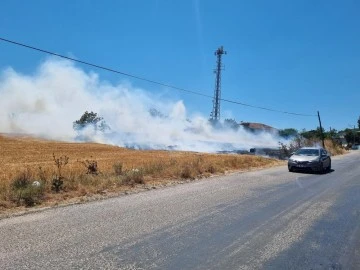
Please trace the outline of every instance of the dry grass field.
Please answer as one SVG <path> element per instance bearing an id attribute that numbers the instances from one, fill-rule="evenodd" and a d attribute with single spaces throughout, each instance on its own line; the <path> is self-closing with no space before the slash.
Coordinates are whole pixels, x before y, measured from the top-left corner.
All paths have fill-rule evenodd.
<path id="1" fill-rule="evenodd" d="M 285 162 L 250 155 L 214 154 L 209 154 L 189 152 L 167 151 L 141 151 L 94 143 L 74 143 L 50 141 L 17 135 L 9 136 L 0 135 L 0 211 L 18 207 L 53 204 L 70 200 L 74 198 L 80 198 L 97 194 L 112 194 L 137 187 L 142 186 L 146 187 L 166 184 L 178 180 L 201 178 L 233 171 L 248 170 L 255 168 L 261 168 L 283 164 Z"/>

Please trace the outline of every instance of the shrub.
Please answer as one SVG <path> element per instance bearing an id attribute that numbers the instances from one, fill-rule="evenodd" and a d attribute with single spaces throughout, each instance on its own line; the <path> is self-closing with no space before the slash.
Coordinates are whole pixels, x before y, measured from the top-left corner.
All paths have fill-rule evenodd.
<path id="1" fill-rule="evenodd" d="M 187 164 L 187 165 L 184 166 L 181 170 L 180 174 L 181 178 L 188 179 L 193 178 L 192 169 L 191 171 L 191 166 Z"/>
<path id="2" fill-rule="evenodd" d="M 123 164 L 119 162 L 118 162 L 114 164 L 113 163 L 113 167 L 115 174 L 116 175 L 122 175 L 123 171 Z"/>
<path id="3" fill-rule="evenodd" d="M 79 161 L 80 163 L 84 165 L 87 170 L 87 174 L 91 174 L 96 175 L 98 174 L 98 168 L 97 161 L 95 160 L 87 160 L 83 161 Z"/>
<path id="4" fill-rule="evenodd" d="M 19 203 L 20 205 L 22 200 L 25 205 L 25 206 L 30 207 L 40 203 L 42 199 L 43 193 L 43 191 L 41 187 L 37 187 L 31 185 L 26 188 L 18 192 L 19 197 L 18 198 L 18 205 Z"/>
<path id="5" fill-rule="evenodd" d="M 51 190 L 57 193 L 61 192 L 60 191 L 64 189 L 63 184 L 64 184 L 63 177 L 59 176 L 54 176 L 51 183 Z"/>
<path id="6" fill-rule="evenodd" d="M 62 175 L 62 169 L 67 165 L 69 161 L 69 157 L 65 156 L 66 155 L 58 157 L 57 159 L 54 153 L 53 154 L 53 159 L 56 166 L 58 170 L 57 174 L 53 177 L 51 184 L 51 190 L 56 192 L 57 193 L 64 189 L 64 178 Z"/>
<path id="7" fill-rule="evenodd" d="M 26 171 L 21 173 L 14 178 L 11 184 L 12 188 L 16 190 L 24 189 L 30 185 L 31 181 L 31 174 L 30 170 L 28 170 Z"/>
<path id="8" fill-rule="evenodd" d="M 28 207 L 34 206 L 36 204 L 40 203 L 42 199 L 44 191 L 44 184 L 37 185 L 33 185 L 31 172 L 29 170 L 21 173 L 14 178 L 11 183 L 11 196 L 13 201 L 14 201 L 19 205 L 24 205 Z"/>
<path id="9" fill-rule="evenodd" d="M 329 153 L 330 151 L 331 155 L 340 155 L 345 153 L 346 151 L 337 143 L 332 140 L 327 139 L 326 141 L 325 139 L 325 146 Z"/>
<path id="10" fill-rule="evenodd" d="M 61 171 L 63 167 L 64 167 L 68 164 L 69 160 L 69 157 L 65 156 L 62 156 L 58 158 L 57 159 L 54 153 L 53 154 L 53 159 L 58 170 L 58 176 L 59 178 L 62 177 Z"/>
<path id="11" fill-rule="evenodd" d="M 123 179 L 123 183 L 132 185 L 139 184 L 143 184 L 145 183 L 144 179 L 144 175 L 143 170 L 136 169 L 132 169 L 132 170 L 126 172 Z"/>

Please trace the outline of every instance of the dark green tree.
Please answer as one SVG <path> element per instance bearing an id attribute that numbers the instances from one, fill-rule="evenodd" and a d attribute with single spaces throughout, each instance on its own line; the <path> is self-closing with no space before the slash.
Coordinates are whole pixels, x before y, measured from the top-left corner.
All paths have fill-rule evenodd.
<path id="1" fill-rule="evenodd" d="M 321 136 L 321 131 L 320 127 L 316 127 L 318 128 L 316 130 L 304 131 L 300 133 L 301 136 L 307 139 L 319 139 L 323 138 Z M 324 132 L 324 136 L 325 136 L 325 132 L 323 127 L 322 130 L 323 134 Z"/>
<path id="2" fill-rule="evenodd" d="M 360 143 L 360 133 L 355 131 L 354 129 L 346 129 L 344 130 L 345 134 L 344 136 L 348 144 L 352 144 L 351 145 L 356 143 Z"/>
<path id="3" fill-rule="evenodd" d="M 295 137 L 297 137 L 299 134 L 297 130 L 293 128 L 286 128 L 288 129 L 283 129 L 278 131 L 279 136 L 284 138 L 287 139 Z"/>
<path id="4" fill-rule="evenodd" d="M 73 122 L 73 129 L 77 131 L 81 131 L 83 129 L 88 126 L 92 126 L 96 132 L 98 130 L 103 132 L 108 129 L 110 129 L 110 128 L 106 123 L 103 117 L 98 116 L 97 113 L 91 112 L 86 111 L 81 117 L 80 119 Z"/>
<path id="5" fill-rule="evenodd" d="M 331 129 L 330 131 L 325 133 L 325 138 L 333 139 L 333 138 L 337 137 L 338 133 L 339 132 L 335 129 Z"/>

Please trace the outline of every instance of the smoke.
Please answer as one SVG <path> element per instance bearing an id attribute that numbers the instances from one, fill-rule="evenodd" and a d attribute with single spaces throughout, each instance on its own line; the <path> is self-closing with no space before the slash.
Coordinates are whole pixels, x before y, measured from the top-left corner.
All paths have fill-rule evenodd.
<path id="1" fill-rule="evenodd" d="M 76 66 L 72 62 L 50 58 L 40 65 L 34 74 L 22 74 L 9 67 L 0 74 L 0 133 L 24 133 L 55 140 L 74 141 L 86 138 L 96 142 L 129 147 L 153 149 L 169 149 L 211 152 L 239 149 L 248 149 L 252 147 L 278 147 L 278 138 L 268 133 L 263 133 L 255 135 L 241 128 L 237 131 L 214 129 L 209 123 L 207 118 L 198 113 L 189 115 L 182 100 L 160 100 L 148 92 L 125 83 L 114 85 L 100 80 L 98 75 L 92 71 L 88 73 Z M 97 132 L 90 128 L 84 129 L 80 135 L 73 128 L 73 122 L 79 119 L 85 111 L 93 111 L 102 116 L 111 129 L 105 133 Z M 154 108 L 161 113 L 160 116 L 148 112 Z"/>

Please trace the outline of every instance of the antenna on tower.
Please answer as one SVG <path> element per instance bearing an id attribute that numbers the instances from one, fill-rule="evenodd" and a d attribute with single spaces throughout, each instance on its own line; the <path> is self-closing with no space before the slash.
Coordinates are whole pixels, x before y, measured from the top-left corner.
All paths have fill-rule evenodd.
<path id="1" fill-rule="evenodd" d="M 216 69 L 215 68 L 214 72 L 216 75 L 215 82 L 215 86 L 213 102 L 213 109 L 211 113 L 211 118 L 212 122 L 218 122 L 220 119 L 220 110 L 221 90 L 221 70 L 223 70 L 222 61 L 222 55 L 227 53 L 225 50 L 224 52 L 223 45 L 216 50 L 214 54 L 217 56 Z"/>

